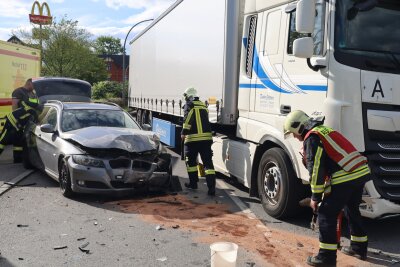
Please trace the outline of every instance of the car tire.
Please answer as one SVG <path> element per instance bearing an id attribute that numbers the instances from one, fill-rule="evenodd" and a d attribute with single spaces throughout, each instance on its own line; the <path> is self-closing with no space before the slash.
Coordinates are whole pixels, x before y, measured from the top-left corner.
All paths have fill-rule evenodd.
<path id="1" fill-rule="evenodd" d="M 293 169 L 292 164 L 287 154 L 280 148 L 271 148 L 264 153 L 259 163 L 257 178 L 258 190 L 262 205 L 267 214 L 278 219 L 290 217 L 296 214 L 298 210 L 298 202 L 302 194 L 303 188 L 300 179 L 298 179 Z"/>
<path id="2" fill-rule="evenodd" d="M 63 160 L 61 164 L 60 163 L 59 178 L 60 189 L 63 195 L 64 196 L 68 198 L 72 197 L 74 194 L 71 187 L 71 179 L 69 171 L 66 160 Z"/>
<path id="3" fill-rule="evenodd" d="M 29 151 L 26 145 L 26 143 L 23 147 L 22 158 L 22 164 L 25 169 L 34 169 L 34 167 L 31 162 L 29 158 Z"/>

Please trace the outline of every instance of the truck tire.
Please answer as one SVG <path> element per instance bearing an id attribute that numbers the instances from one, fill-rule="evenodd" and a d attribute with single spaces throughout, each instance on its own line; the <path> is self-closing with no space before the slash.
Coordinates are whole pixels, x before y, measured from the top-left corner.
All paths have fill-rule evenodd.
<path id="1" fill-rule="evenodd" d="M 259 194 L 263 207 L 267 214 L 277 219 L 286 218 L 294 215 L 298 209 L 298 202 L 300 199 L 301 193 L 303 189 L 301 182 L 296 176 L 292 166 L 292 164 L 287 154 L 280 148 L 271 148 L 264 153 L 259 164 L 257 177 L 258 189 Z"/>
<path id="2" fill-rule="evenodd" d="M 138 109 L 136 115 L 136 120 L 139 125 L 142 126 L 142 110 L 140 109 Z"/>

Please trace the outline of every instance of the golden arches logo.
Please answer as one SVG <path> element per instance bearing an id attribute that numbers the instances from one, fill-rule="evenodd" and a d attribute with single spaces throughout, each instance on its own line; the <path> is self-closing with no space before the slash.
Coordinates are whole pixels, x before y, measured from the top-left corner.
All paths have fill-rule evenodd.
<path id="1" fill-rule="evenodd" d="M 48 5 L 45 1 L 41 4 L 37 1 L 35 1 L 32 6 L 31 13 L 29 16 L 30 20 L 30 22 L 35 23 L 33 24 L 47 25 L 52 23 L 52 18 L 49 6 Z M 43 12 L 45 8 L 46 10 L 47 15 L 44 15 Z M 35 12 L 36 8 L 39 12 L 39 14 L 35 14 Z"/>

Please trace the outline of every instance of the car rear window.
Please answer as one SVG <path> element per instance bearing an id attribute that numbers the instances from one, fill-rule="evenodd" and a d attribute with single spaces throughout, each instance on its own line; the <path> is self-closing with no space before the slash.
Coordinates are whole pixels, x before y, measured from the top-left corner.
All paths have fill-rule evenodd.
<path id="1" fill-rule="evenodd" d="M 63 132 L 66 132 L 84 128 L 93 126 L 104 127 L 114 127 L 125 128 L 140 129 L 130 116 L 123 111 L 117 110 L 78 110 L 74 109 L 72 110 L 64 110 L 62 114 L 61 123 L 61 128 Z"/>
<path id="2" fill-rule="evenodd" d="M 88 101 L 91 97 L 91 85 L 85 82 L 62 80 L 42 79 L 44 80 L 40 80 L 34 81 L 34 86 L 36 93 L 38 97 L 44 100 L 61 100 L 65 101 L 65 99 L 58 99 L 61 97 L 74 97 L 73 101 L 79 101 L 80 98 L 84 102 Z"/>

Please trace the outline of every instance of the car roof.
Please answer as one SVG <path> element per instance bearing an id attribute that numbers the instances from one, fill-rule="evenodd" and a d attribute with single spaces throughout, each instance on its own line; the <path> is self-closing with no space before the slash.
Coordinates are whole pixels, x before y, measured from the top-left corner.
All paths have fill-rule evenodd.
<path id="1" fill-rule="evenodd" d="M 45 104 L 46 105 L 50 105 L 55 104 L 61 106 L 63 110 L 79 110 L 83 109 L 94 110 L 123 110 L 119 106 L 113 103 L 103 103 L 83 102 L 68 102 L 54 101 L 50 101 Z"/>

